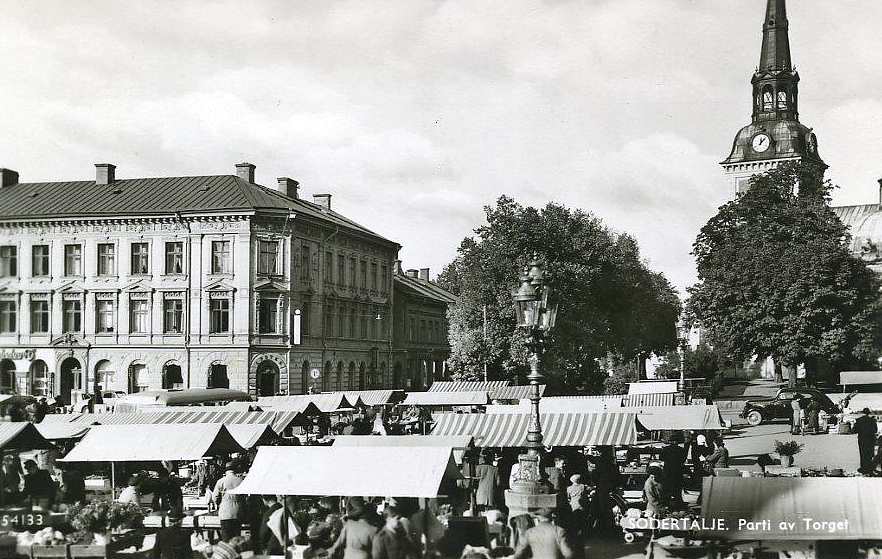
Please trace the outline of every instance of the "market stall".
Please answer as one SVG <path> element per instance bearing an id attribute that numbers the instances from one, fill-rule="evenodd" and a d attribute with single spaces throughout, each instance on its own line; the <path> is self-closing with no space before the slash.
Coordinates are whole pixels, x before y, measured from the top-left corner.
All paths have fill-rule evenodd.
<path id="1" fill-rule="evenodd" d="M 607 413 L 558 413 L 544 414 L 540 416 L 543 432 L 543 443 L 548 446 L 581 447 L 587 446 L 624 445 L 636 443 L 636 415 L 632 413 Z M 447 414 L 439 417 L 431 433 L 433 435 L 470 435 L 474 437 L 476 446 L 487 448 L 509 448 L 526 446 L 526 434 L 528 430 L 530 418 L 529 414 Z"/>
<path id="2" fill-rule="evenodd" d="M 371 407 L 391 405 L 402 401 L 405 397 L 405 391 L 400 389 L 392 390 L 369 390 L 342 392 L 348 401 L 353 402 L 361 401 L 365 406 Z M 331 394 L 338 394 L 336 391 Z"/>
<path id="3" fill-rule="evenodd" d="M 301 426 L 304 422 L 299 411 L 293 410 L 263 411 L 259 412 L 239 411 L 232 411 L 222 407 L 205 408 L 205 407 L 156 413 L 124 413 L 72 414 L 68 421 L 73 424 L 88 425 L 182 424 L 208 423 L 235 424 L 269 424 L 278 433 L 285 436 L 290 434 L 292 427 Z M 41 422 L 41 425 L 50 423 L 54 424 L 60 421 Z M 57 416 L 47 415 L 48 418 Z"/>
<path id="4" fill-rule="evenodd" d="M 715 541 L 731 542 L 740 540 L 750 542 L 741 544 L 741 549 L 763 547 L 771 550 L 794 551 L 806 548 L 805 542 L 814 542 L 813 548 L 820 553 L 828 545 L 825 541 L 836 540 L 837 557 L 858 557 L 855 540 L 882 540 L 882 514 L 878 505 L 882 500 L 882 483 L 875 479 L 859 477 L 831 478 L 761 478 L 709 477 L 704 479 L 701 513 L 704 525 L 708 527 L 699 534 Z"/>
<path id="5" fill-rule="evenodd" d="M 621 409 L 622 397 L 618 396 L 602 397 L 561 396 L 557 397 L 545 397 L 540 400 L 540 413 L 596 413 L 612 409 Z M 493 404 L 486 407 L 486 414 L 504 413 L 509 414 L 517 414 L 530 413 L 532 402 L 528 399 L 521 399 L 515 404 Z"/>
<path id="6" fill-rule="evenodd" d="M 505 380 L 500 381 L 436 381 L 432 383 L 427 392 L 491 392 L 495 390 L 504 388 L 512 385 L 511 381 Z"/>
<path id="7" fill-rule="evenodd" d="M 392 436 L 336 436 L 334 440 L 334 447 L 442 447 L 452 448 L 454 458 L 457 464 L 462 463 L 464 453 L 469 449 L 474 447 L 474 439 L 469 435 L 394 435 Z"/>
<path id="8" fill-rule="evenodd" d="M 676 402 L 677 393 L 654 393 L 650 394 L 632 394 L 626 395 L 623 399 L 622 405 L 626 407 L 663 406 L 673 406 Z"/>
<path id="9" fill-rule="evenodd" d="M 710 405 L 672 406 L 655 406 L 629 407 L 624 409 L 637 413 L 638 422 L 648 431 L 684 430 L 703 431 L 711 431 L 726 429 L 718 405 L 712 404 Z"/>
<path id="10" fill-rule="evenodd" d="M 322 413 L 336 413 L 354 410 L 358 407 L 364 407 L 364 403 L 357 398 L 353 401 L 349 400 L 344 392 L 301 395 L 270 396 L 258 398 L 258 404 L 264 410 L 287 410 L 300 411 L 305 409 L 312 402 Z"/>
<path id="11" fill-rule="evenodd" d="M 532 387 L 528 385 L 512 385 L 499 388 L 494 388 L 488 391 L 491 401 L 497 402 L 506 401 L 516 401 L 529 398 L 532 394 Z M 542 384 L 538 386 L 540 396 L 544 395 L 546 389 L 546 385 Z"/>

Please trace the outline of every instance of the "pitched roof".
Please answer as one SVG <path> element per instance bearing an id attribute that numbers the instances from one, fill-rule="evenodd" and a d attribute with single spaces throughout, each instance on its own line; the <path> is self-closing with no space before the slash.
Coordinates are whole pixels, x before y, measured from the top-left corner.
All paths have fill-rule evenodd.
<path id="1" fill-rule="evenodd" d="M 404 289 L 414 294 L 445 303 L 455 303 L 457 299 L 456 296 L 432 282 L 429 282 L 403 274 L 397 273 L 393 275 L 396 289 Z"/>
<path id="2" fill-rule="evenodd" d="M 0 205 L 3 209 L 3 220 L 22 220 L 44 218 L 87 218 L 187 214 L 221 211 L 275 211 L 294 212 L 373 236 L 383 241 L 392 242 L 340 214 L 308 201 L 288 197 L 273 189 L 250 183 L 233 175 L 121 179 L 101 186 L 92 181 L 21 183 L 0 188 Z"/>

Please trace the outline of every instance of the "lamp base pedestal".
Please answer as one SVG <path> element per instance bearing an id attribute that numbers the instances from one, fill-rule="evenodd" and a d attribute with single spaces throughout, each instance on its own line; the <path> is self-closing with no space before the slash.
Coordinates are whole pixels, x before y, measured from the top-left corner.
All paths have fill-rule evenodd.
<path id="1" fill-rule="evenodd" d="M 544 489 L 536 483 L 535 488 L 537 492 L 523 492 L 515 490 L 506 490 L 504 496 L 506 505 L 509 510 L 509 518 L 524 514 L 534 513 L 543 508 L 554 509 L 557 505 L 557 494 L 538 492 Z"/>

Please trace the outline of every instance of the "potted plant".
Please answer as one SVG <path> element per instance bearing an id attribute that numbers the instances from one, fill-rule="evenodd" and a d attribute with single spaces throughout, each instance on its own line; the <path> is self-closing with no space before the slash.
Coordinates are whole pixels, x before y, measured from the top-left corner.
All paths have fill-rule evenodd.
<path id="1" fill-rule="evenodd" d="M 804 445 L 792 440 L 788 441 L 783 441 L 775 440 L 775 452 L 781 457 L 781 466 L 790 467 L 793 463 L 793 456 L 801 451 Z"/>
<path id="2" fill-rule="evenodd" d="M 143 520 L 144 515 L 139 506 L 129 503 L 123 503 L 112 501 L 94 501 L 86 504 L 73 506 L 69 511 L 69 516 L 72 526 L 86 538 L 91 535 L 92 544 L 101 545 L 107 545 L 110 541 L 112 531 L 124 528 L 128 528 L 138 524 Z"/>

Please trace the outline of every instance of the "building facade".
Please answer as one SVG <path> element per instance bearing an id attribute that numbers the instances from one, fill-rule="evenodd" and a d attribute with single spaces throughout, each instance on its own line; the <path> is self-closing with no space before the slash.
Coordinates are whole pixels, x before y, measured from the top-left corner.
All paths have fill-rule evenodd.
<path id="1" fill-rule="evenodd" d="M 400 247 L 331 210 L 331 195 L 315 195 L 313 203 L 299 199 L 297 181 L 281 177 L 273 190 L 254 183 L 254 165 L 238 164 L 236 175 L 116 180 L 114 165 L 97 164 L 95 181 L 21 183 L 15 171 L 0 169 L 0 344 L 0 391 L 59 397 L 62 402 L 70 402 L 72 392 L 111 389 L 133 392 L 149 388 L 196 387 L 229 387 L 260 395 L 300 393 L 333 383 L 355 386 L 381 386 L 390 381 L 387 366 L 391 358 L 391 324 L 379 318 L 392 315 L 392 267 Z M 348 365 L 345 377 L 330 362 L 331 355 Z"/>
<path id="2" fill-rule="evenodd" d="M 394 282 L 393 356 L 392 387 L 414 390 L 423 390 L 428 388 L 434 380 L 448 379 L 447 361 L 450 355 L 447 313 L 449 305 L 456 301 L 456 297 L 430 280 L 429 268 L 403 270 L 399 261 L 395 267 Z"/>

